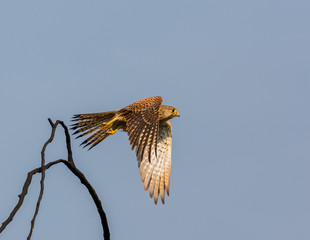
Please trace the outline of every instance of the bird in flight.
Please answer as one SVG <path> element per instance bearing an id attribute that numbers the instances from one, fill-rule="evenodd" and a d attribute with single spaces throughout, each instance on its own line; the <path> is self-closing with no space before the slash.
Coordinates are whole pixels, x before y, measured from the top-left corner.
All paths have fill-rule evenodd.
<path id="1" fill-rule="evenodd" d="M 127 132 L 132 150 L 136 147 L 136 153 L 139 169 L 139 173 L 146 192 L 149 188 L 150 198 L 154 197 L 154 202 L 156 205 L 160 194 L 163 205 L 165 200 L 165 189 L 169 197 L 171 169 L 172 130 L 171 124 L 169 120 L 180 115 L 177 109 L 171 106 L 162 105 L 163 98 L 159 96 L 155 96 L 137 101 L 119 110 L 105 112 L 74 115 L 72 121 L 75 121 L 71 128 L 73 130 L 77 130 L 72 134 L 78 134 L 77 138 L 82 137 L 86 135 L 91 134 L 86 140 L 81 143 L 84 147 L 92 148 L 109 136 L 120 130 Z"/>

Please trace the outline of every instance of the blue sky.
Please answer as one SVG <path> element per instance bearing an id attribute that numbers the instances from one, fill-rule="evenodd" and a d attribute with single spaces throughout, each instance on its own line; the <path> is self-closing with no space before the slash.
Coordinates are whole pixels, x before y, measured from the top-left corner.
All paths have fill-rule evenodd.
<path id="1" fill-rule="evenodd" d="M 72 139 L 74 161 L 95 188 L 107 213 L 112 239 L 165 239 L 260 240 L 291 239 L 308 240 L 310 236 L 310 198 L 309 185 L 310 151 L 310 95 L 310 58 L 309 1 L 205 1 L 170 0 L 166 1 L 32 1 L 1 1 L 0 6 L 0 106 L 1 110 L 0 139 L 0 220 L 4 221 L 16 203 L 27 173 L 40 165 L 40 150 L 51 133 L 47 118 L 63 120 L 68 125 L 72 114 L 116 110 L 145 97 L 161 95 L 165 104 L 177 107 L 182 117 L 173 120 L 173 147 L 171 189 L 165 205 L 154 205 L 141 184 L 134 152 L 130 150 L 127 134 L 117 133 L 90 151 L 80 148 L 81 140 Z M 46 172 L 45 191 L 32 239 L 102 239 L 102 230 L 97 212 L 87 191 L 63 165 L 57 165 Z M 14 220 L 0 236 L 5 240 L 26 239 L 39 190 L 40 175 L 35 175 L 23 206 Z M 59 127 L 54 141 L 46 151 L 47 162 L 66 157 L 66 152 L 63 131 Z"/>

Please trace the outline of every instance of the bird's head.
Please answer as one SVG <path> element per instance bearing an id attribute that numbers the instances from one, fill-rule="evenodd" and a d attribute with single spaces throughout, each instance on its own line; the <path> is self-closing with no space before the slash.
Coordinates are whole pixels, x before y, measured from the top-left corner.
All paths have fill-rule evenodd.
<path id="1" fill-rule="evenodd" d="M 159 113 L 159 120 L 167 120 L 171 119 L 175 117 L 180 117 L 180 115 L 177 109 L 171 106 L 168 106 L 162 105 L 160 110 Z"/>

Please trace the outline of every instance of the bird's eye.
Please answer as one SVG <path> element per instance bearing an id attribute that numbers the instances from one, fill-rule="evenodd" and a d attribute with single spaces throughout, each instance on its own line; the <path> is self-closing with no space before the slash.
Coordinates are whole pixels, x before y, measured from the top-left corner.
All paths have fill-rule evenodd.
<path id="1" fill-rule="evenodd" d="M 174 113 L 175 111 L 175 109 L 170 110 Z"/>

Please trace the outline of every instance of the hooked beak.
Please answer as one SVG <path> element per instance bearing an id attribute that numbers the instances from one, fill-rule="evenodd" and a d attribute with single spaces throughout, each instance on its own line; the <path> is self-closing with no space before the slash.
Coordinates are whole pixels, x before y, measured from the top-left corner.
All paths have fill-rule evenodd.
<path id="1" fill-rule="evenodd" d="M 175 109 L 173 113 L 174 113 L 174 117 L 180 117 L 180 116 L 179 112 Z"/>

